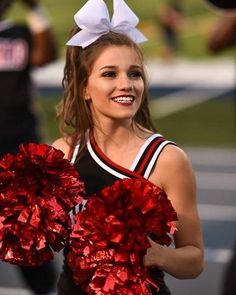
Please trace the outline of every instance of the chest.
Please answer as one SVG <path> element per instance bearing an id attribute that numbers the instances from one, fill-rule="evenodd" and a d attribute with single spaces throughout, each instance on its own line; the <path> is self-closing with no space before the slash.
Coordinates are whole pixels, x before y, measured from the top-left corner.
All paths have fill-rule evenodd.
<path id="1" fill-rule="evenodd" d="M 75 161 L 75 166 L 80 174 L 80 178 L 84 181 L 86 192 L 88 196 L 98 192 L 105 187 L 113 184 L 117 180 L 128 178 L 138 178 L 143 177 L 148 179 L 162 150 L 169 142 L 164 137 L 159 134 L 152 134 L 138 149 L 134 149 L 126 154 L 117 156 L 114 155 L 111 160 L 110 155 L 107 155 L 101 150 L 93 139 L 88 140 L 84 153 L 76 161 L 76 148 L 72 158 L 72 162 Z M 121 159 L 122 157 L 123 161 L 117 161 Z"/>

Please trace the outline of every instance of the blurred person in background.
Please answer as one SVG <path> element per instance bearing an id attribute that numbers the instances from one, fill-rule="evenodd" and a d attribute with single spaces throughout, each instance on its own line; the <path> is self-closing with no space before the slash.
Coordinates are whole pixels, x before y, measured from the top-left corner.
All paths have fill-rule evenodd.
<path id="1" fill-rule="evenodd" d="M 216 24 L 209 38 L 209 41 L 207 45 L 209 50 L 213 53 L 219 53 L 233 46 L 236 46 L 236 0 L 207 0 L 208 3 L 221 10 L 221 18 Z M 224 273 L 222 282 L 221 287 L 221 295 L 231 295 L 236 294 L 236 241 L 235 243 L 232 258 L 228 264 Z"/>
<path id="2" fill-rule="evenodd" d="M 28 25 L 22 25 L 14 24 L 4 18 L 5 14 L 9 9 L 14 0 L 1 0 L 0 3 L 0 136 L 1 140 L 0 149 L 0 157 L 8 152 L 13 153 L 17 152 L 19 144 L 31 142 L 40 142 L 40 137 L 38 127 L 38 115 L 34 106 L 35 92 L 34 86 L 31 80 L 31 69 L 36 66 L 41 66 L 53 61 L 57 58 L 56 46 L 50 23 L 41 5 L 39 5 L 38 0 L 21 0 L 22 4 L 26 7 L 28 11 L 27 15 Z M 53 266 L 50 262 L 39 267 L 19 267 L 25 281 L 32 291 L 36 294 L 46 294 L 52 290 L 56 278 L 56 274 Z"/>
<path id="3" fill-rule="evenodd" d="M 182 5 L 182 1 L 180 0 L 168 0 L 166 4 L 162 10 L 158 14 L 158 26 L 160 29 L 164 42 L 164 46 L 163 57 L 168 60 L 169 59 L 173 58 L 176 54 L 179 48 L 179 31 L 181 28 L 184 22 L 184 17 Z"/>
<path id="4" fill-rule="evenodd" d="M 235 242 L 232 259 L 230 261 L 226 268 L 226 270 L 223 277 L 222 286 L 222 290 L 221 294 L 224 295 L 231 295 L 236 294 L 236 242 Z"/>
<path id="5" fill-rule="evenodd" d="M 234 0 L 208 0 L 209 4 L 210 3 L 216 7 L 221 9 L 221 14 L 218 21 L 217 22 L 214 26 L 209 38 L 207 46 L 209 50 L 213 53 L 218 53 L 235 45 L 236 45 L 236 1 Z"/>
<path id="6" fill-rule="evenodd" d="M 36 142 L 40 142 L 36 110 L 34 106 L 36 91 L 31 78 L 31 69 L 36 66 L 41 66 L 55 60 L 57 56 L 56 51 L 56 47 L 52 32 L 50 23 L 42 7 L 38 4 L 38 0 L 18 0 L 18 2 L 22 2 L 29 11 L 27 15 L 28 25 L 18 25 L 12 23 L 8 20 L 4 19 L 4 15 L 11 6 L 14 0 L 1 0 L 0 4 L 0 93 L 1 97 L 0 102 L 0 133 L 1 139 L 0 152 L 0 156 L 7 152 L 16 152 L 19 144 L 31 141 Z"/>

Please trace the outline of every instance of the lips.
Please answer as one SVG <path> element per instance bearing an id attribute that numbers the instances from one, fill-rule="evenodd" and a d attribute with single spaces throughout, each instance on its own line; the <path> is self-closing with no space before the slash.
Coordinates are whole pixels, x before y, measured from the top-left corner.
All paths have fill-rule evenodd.
<path id="1" fill-rule="evenodd" d="M 120 103 L 129 104 L 133 102 L 134 101 L 134 97 L 132 96 L 120 96 L 118 97 L 112 98 L 113 101 Z"/>

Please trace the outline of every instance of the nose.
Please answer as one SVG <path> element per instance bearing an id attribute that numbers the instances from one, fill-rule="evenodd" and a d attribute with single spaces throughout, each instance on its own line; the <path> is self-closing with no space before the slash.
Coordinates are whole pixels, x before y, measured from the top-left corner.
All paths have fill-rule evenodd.
<path id="1" fill-rule="evenodd" d="M 127 91 L 131 91 L 133 88 L 133 84 L 132 82 L 127 75 L 126 75 L 119 77 L 117 86 L 119 90 Z"/>

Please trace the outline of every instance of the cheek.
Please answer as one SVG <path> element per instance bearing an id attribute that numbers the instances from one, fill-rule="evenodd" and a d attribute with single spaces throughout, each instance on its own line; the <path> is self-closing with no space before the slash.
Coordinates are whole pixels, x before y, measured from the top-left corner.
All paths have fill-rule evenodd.
<path id="1" fill-rule="evenodd" d="M 137 86 L 136 88 L 139 95 L 142 97 L 142 96 L 144 92 L 144 83 L 145 82 L 141 81 L 140 82 Z"/>
<path id="2" fill-rule="evenodd" d="M 93 96 L 97 94 L 98 93 L 100 94 L 105 92 L 107 88 L 107 87 L 106 83 L 104 83 L 101 81 L 91 81 L 88 85 L 87 89 L 91 96 L 93 95 Z"/>

